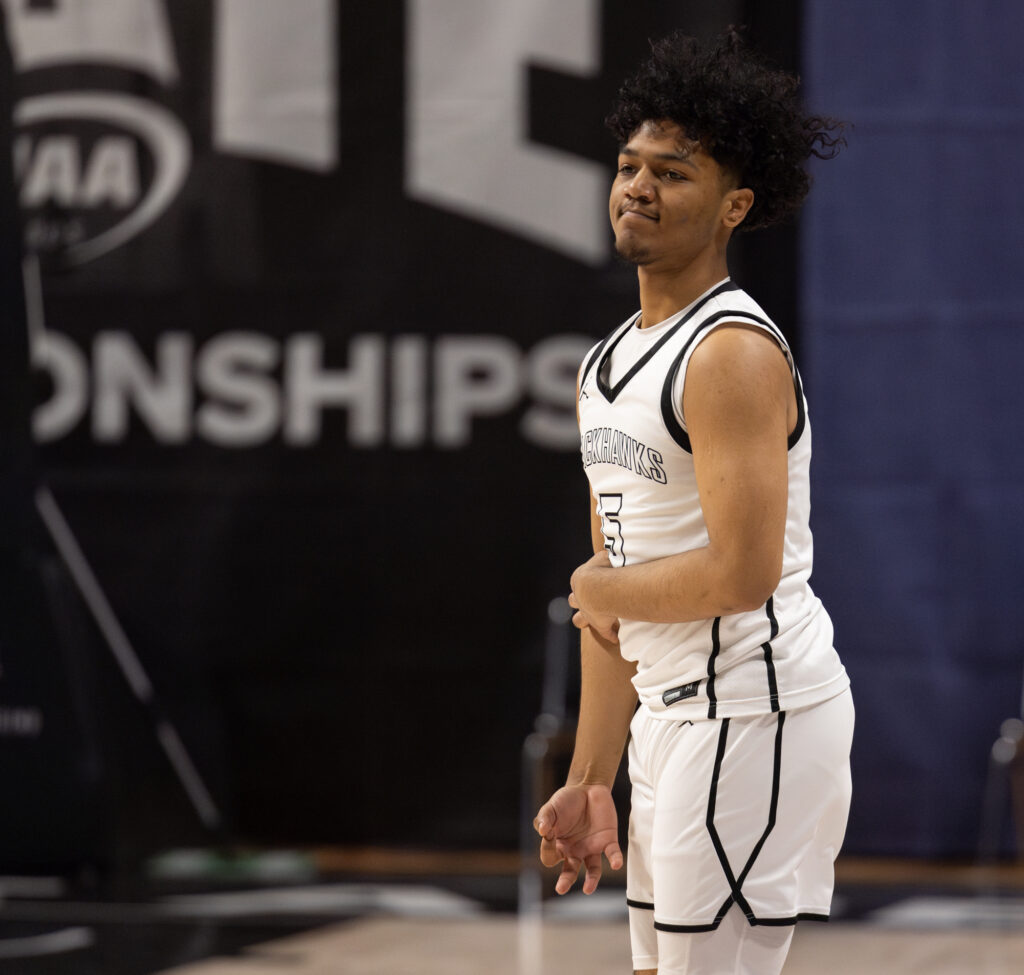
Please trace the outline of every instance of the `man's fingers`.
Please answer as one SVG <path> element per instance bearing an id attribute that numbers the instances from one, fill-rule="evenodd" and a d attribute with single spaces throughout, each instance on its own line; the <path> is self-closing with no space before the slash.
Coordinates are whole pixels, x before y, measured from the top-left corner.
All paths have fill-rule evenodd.
<path id="1" fill-rule="evenodd" d="M 563 855 L 556 847 L 553 841 L 542 838 L 540 846 L 540 860 L 545 867 L 552 867 L 556 865 L 564 859 Z"/>
<path id="2" fill-rule="evenodd" d="M 579 860 L 570 857 L 566 857 L 563 862 L 562 869 L 557 879 L 555 889 L 557 894 L 564 895 L 571 889 L 575 882 L 581 865 Z"/>
<path id="3" fill-rule="evenodd" d="M 602 875 L 601 853 L 590 854 L 581 861 L 568 853 L 566 849 L 560 849 L 551 841 L 543 840 L 541 844 L 541 860 L 544 866 L 551 867 L 561 862 L 562 868 L 556 882 L 556 893 L 566 894 L 574 885 L 581 867 L 585 867 L 583 894 L 591 894 L 598 888 Z M 622 868 L 624 860 L 621 850 L 615 841 L 607 845 L 603 852 L 612 870 L 618 870 Z"/>
<path id="4" fill-rule="evenodd" d="M 544 838 L 553 838 L 553 830 L 557 821 L 557 816 L 553 806 L 550 802 L 544 804 L 538 812 L 533 824 L 536 832 Z"/>
<path id="5" fill-rule="evenodd" d="M 622 868 L 623 862 L 623 855 L 618 844 L 613 841 L 604 849 L 604 854 L 608 861 L 611 869 L 618 870 Z"/>
<path id="6" fill-rule="evenodd" d="M 589 622 L 585 616 L 581 611 L 577 611 L 572 618 L 572 622 L 575 627 L 581 630 L 589 626 Z"/>
<path id="7" fill-rule="evenodd" d="M 584 862 L 586 870 L 583 887 L 583 893 L 588 895 L 593 893 L 597 889 L 602 874 L 601 859 L 601 854 L 594 854 L 585 858 Z"/>

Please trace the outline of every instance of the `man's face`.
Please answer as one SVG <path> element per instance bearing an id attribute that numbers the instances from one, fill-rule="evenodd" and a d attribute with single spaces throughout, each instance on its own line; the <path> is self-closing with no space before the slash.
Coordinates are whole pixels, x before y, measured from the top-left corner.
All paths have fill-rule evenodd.
<path id="1" fill-rule="evenodd" d="M 611 189 L 609 209 L 618 255 L 636 265 L 665 267 L 686 266 L 706 248 L 725 245 L 733 228 L 743 217 L 728 216 L 731 210 L 730 195 L 734 185 L 720 165 L 696 143 L 688 140 L 680 126 L 668 121 L 647 121 L 633 134 L 619 153 L 618 170 Z"/>

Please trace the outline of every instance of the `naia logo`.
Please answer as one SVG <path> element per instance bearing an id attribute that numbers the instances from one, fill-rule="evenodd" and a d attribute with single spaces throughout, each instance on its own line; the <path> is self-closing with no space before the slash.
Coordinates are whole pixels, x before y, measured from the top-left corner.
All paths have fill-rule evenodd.
<path id="1" fill-rule="evenodd" d="M 153 223 L 178 195 L 190 168 L 191 146 L 187 130 L 173 114 L 151 101 L 126 94 L 96 91 L 59 93 L 25 98 L 16 109 L 15 171 L 20 185 L 20 203 L 24 215 L 26 250 L 36 254 L 58 257 L 70 265 L 89 261 L 118 247 Z"/>

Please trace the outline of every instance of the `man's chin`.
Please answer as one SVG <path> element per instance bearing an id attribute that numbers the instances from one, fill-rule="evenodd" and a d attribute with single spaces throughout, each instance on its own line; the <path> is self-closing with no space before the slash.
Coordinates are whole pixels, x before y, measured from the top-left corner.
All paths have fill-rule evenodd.
<path id="1" fill-rule="evenodd" d="M 646 265 L 653 259 L 648 248 L 639 245 L 634 241 L 616 241 L 615 252 L 621 262 L 637 267 Z"/>

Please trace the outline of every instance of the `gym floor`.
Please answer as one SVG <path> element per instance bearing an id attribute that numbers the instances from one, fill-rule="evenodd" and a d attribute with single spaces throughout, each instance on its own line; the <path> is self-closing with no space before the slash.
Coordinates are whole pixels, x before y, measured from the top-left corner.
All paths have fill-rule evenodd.
<path id="1" fill-rule="evenodd" d="M 385 975 L 476 975 L 623 974 L 631 971 L 622 877 L 611 877 L 593 897 L 545 898 L 535 911 L 517 915 L 520 893 L 537 882 L 550 891 L 554 874 L 520 873 L 516 854 L 333 849 L 329 850 L 248 852 L 176 851 L 154 859 L 134 878 L 0 877 L 0 975 Z M 840 859 L 833 922 L 799 925 L 785 975 L 911 975 L 1009 975 L 1024 972 L 1024 863 L 986 867 L 906 861 Z"/>

